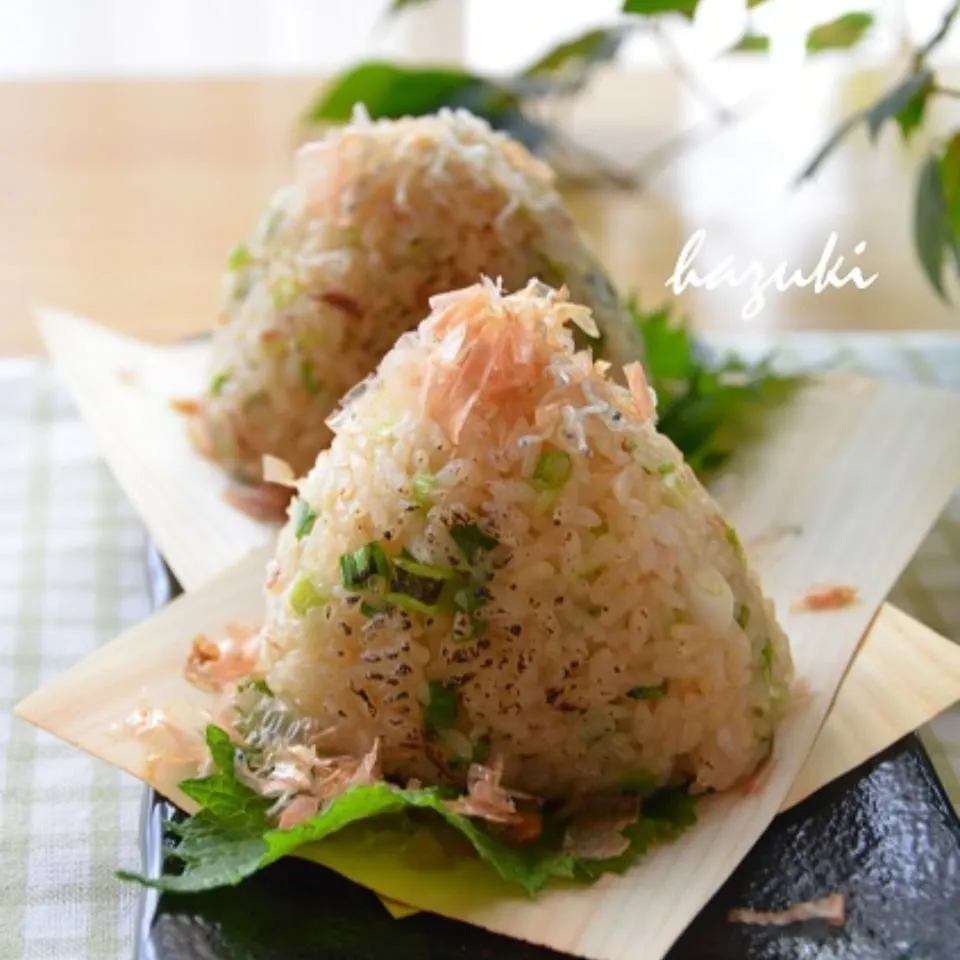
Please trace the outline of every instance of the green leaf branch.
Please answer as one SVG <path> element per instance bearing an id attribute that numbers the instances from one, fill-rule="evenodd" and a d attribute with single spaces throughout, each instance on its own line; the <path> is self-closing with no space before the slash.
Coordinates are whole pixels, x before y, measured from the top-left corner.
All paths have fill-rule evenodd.
<path id="1" fill-rule="evenodd" d="M 305 127 L 349 121 L 355 103 L 362 103 L 374 119 L 427 114 L 444 107 L 468 109 L 546 158 L 566 181 L 641 190 L 648 179 L 682 154 L 697 147 L 748 114 L 760 97 L 731 107 L 719 100 L 705 81 L 683 59 L 663 25 L 664 17 L 693 21 L 699 0 L 623 0 L 620 21 L 593 27 L 553 47 L 512 75 L 497 78 L 458 68 L 403 66 L 382 61 L 362 62 L 338 77 L 314 99 L 302 116 Z M 616 58 L 628 37 L 642 30 L 656 42 L 665 63 L 706 108 L 707 118 L 654 147 L 630 169 L 569 136 L 551 117 L 555 107 L 579 97 L 599 69 Z M 896 124 L 904 141 L 909 141 L 924 122 L 931 101 L 937 97 L 959 99 L 960 91 L 940 83 L 928 59 L 950 31 L 960 9 L 960 0 L 946 12 L 938 30 L 913 53 L 907 73 L 873 103 L 843 119 L 798 175 L 798 183 L 813 177 L 850 133 L 863 126 L 873 143 L 890 123 Z M 957 215 L 957 151 L 950 139 L 931 148 L 918 173 L 915 202 L 914 237 L 919 263 L 934 289 L 946 298 L 944 277 L 949 271 L 960 276 L 960 220 Z M 848 50 L 867 38 L 875 22 L 869 11 L 853 10 L 810 28 L 804 42 L 809 56 Z M 760 54 L 769 51 L 771 41 L 758 30 L 752 13 L 767 0 L 748 0 L 749 20 L 744 34 L 729 52 Z M 431 0 L 393 0 L 388 13 L 397 17 L 410 7 L 426 5 Z"/>
<path id="2" fill-rule="evenodd" d="M 919 263 L 926 277 L 940 297 L 946 299 L 944 275 L 948 263 L 956 276 L 960 276 L 960 214 L 957 208 L 960 179 L 959 131 L 945 144 L 933 145 L 919 168 L 915 193 L 913 228 L 914 243 Z M 937 31 L 913 53 L 907 74 L 874 102 L 843 120 L 800 173 L 798 182 L 812 178 L 845 137 L 861 125 L 866 127 L 871 142 L 875 144 L 883 128 L 892 121 L 899 128 L 902 140 L 906 143 L 922 124 L 930 101 L 936 97 L 958 98 L 960 92 L 939 84 L 927 58 L 947 36 L 960 10 L 960 3 L 955 3 L 946 13 Z"/>

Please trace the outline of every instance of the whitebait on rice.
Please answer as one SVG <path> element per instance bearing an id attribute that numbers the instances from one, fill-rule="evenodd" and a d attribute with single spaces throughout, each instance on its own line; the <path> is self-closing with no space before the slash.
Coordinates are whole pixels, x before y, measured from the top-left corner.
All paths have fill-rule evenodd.
<path id="1" fill-rule="evenodd" d="M 226 275 L 221 323 L 215 333 L 209 383 L 193 427 L 201 448 L 239 479 L 259 483 L 261 458 L 267 453 L 287 461 L 302 475 L 331 438 L 324 421 L 350 387 L 369 374 L 401 333 L 414 327 L 427 312 L 429 296 L 477 282 L 482 274 L 501 279 L 506 289 L 518 289 L 532 276 L 558 287 L 565 283 L 575 299 L 591 306 L 612 356 L 629 356 L 631 335 L 614 290 L 581 239 L 553 184 L 553 173 L 518 144 L 463 110 L 430 116 L 372 123 L 365 115 L 298 151 L 296 184 L 278 193 L 252 236 L 232 252 Z"/>

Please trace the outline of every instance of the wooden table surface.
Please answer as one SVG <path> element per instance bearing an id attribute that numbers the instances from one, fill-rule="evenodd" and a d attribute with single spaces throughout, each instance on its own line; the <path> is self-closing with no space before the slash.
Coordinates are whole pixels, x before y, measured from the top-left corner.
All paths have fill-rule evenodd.
<path id="1" fill-rule="evenodd" d="M 298 114 L 318 82 L 309 78 L 214 80 L 0 83 L 0 355 L 38 351 L 29 304 L 39 302 L 68 308 L 143 337 L 168 340 L 207 328 L 215 311 L 224 256 L 250 226 L 271 192 L 289 177 Z M 645 305 L 655 305 L 670 295 L 664 285 L 687 238 L 699 227 L 708 232 L 697 266 L 703 270 L 731 255 L 741 269 L 757 258 L 769 274 L 781 261 L 808 271 L 816 264 L 832 230 L 837 233 L 837 251 L 879 277 L 869 289 L 773 292 L 758 317 L 742 319 L 748 288 L 687 292 L 683 305 L 701 327 L 855 328 L 859 329 L 960 328 L 960 313 L 934 296 L 916 266 L 911 237 L 913 183 L 925 146 L 951 116 L 941 115 L 906 149 L 891 129 L 873 149 L 859 132 L 811 185 L 793 190 L 791 180 L 837 119 L 890 83 L 889 71 L 842 75 L 819 65 L 778 85 L 766 84 L 757 69 L 732 71 L 723 90 L 732 102 L 744 91 L 769 86 L 763 103 L 650 178 L 644 191 L 585 190 L 569 192 L 570 206 L 621 287 L 638 290 Z M 611 71 L 564 116 L 572 134 L 627 166 L 680 130 L 698 126 L 697 105 L 672 76 Z M 868 248 L 858 259 L 852 249 L 861 240 Z"/>

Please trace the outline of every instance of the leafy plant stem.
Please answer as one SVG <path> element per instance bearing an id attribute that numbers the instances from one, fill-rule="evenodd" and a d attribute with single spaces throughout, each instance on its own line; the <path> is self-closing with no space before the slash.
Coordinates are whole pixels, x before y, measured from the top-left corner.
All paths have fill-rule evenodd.
<path id="1" fill-rule="evenodd" d="M 650 27 L 650 32 L 658 46 L 665 61 L 681 81 L 719 121 L 724 122 L 729 119 L 730 109 L 711 92 L 684 60 L 673 41 L 658 22 Z"/>
<path id="2" fill-rule="evenodd" d="M 761 101 L 761 97 L 749 99 L 727 110 L 723 117 L 712 116 L 693 126 L 667 139 L 662 143 L 652 148 L 641 160 L 635 169 L 639 182 L 647 181 L 684 154 L 707 143 L 723 131 L 740 122 L 750 115 Z"/>
<path id="3" fill-rule="evenodd" d="M 918 52 L 919 57 L 923 58 L 933 51 L 944 40 L 952 25 L 954 20 L 960 12 L 960 2 L 953 5 L 945 14 L 940 27 L 932 37 L 922 46 Z"/>
<path id="4" fill-rule="evenodd" d="M 552 158 L 555 166 L 562 167 L 568 181 L 572 183 L 580 182 L 593 184 L 599 179 L 602 183 L 619 189 L 636 190 L 644 188 L 642 182 L 636 174 L 622 168 L 602 153 L 584 145 L 558 127 L 549 125 L 550 143 L 560 155 Z M 570 160 L 581 165 L 586 170 L 578 176 L 564 161 L 564 155 Z"/>

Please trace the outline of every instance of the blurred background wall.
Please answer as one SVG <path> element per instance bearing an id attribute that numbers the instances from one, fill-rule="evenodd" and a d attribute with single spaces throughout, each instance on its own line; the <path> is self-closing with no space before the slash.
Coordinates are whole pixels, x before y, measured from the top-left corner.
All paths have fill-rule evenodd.
<path id="1" fill-rule="evenodd" d="M 620 0 L 438 0 L 422 10 L 412 9 L 390 23 L 384 16 L 390 0 L 2 0 L 0 7 L 0 78 L 139 76 L 206 76 L 315 73 L 337 70 L 362 56 L 378 55 L 463 62 L 476 70 L 497 71 L 513 68 L 572 33 L 617 15 Z M 876 13 L 878 23 L 861 52 L 869 59 L 893 53 L 904 37 L 922 39 L 935 29 L 950 0 L 866 0 L 855 7 Z M 796 57 L 801 51 L 805 29 L 851 9 L 851 3 L 834 0 L 770 0 L 755 14 L 779 56 Z M 743 14 L 744 0 L 703 0 L 695 32 L 678 23 L 674 32 L 683 51 L 694 56 L 720 49 Z M 633 66 L 657 62 L 658 52 L 650 42 L 638 37 L 626 49 L 621 60 Z M 941 47 L 941 56 L 952 57 L 960 50 L 959 33 Z"/>
<path id="2" fill-rule="evenodd" d="M 168 339 L 207 328 L 217 309 L 218 279 L 226 254 L 251 226 L 272 191 L 290 178 L 299 117 L 325 78 L 365 57 L 451 62 L 493 74 L 509 71 L 565 38 L 614 18 L 623 0 L 437 0 L 386 18 L 387 0 L 0 0 L 0 342 L 15 350 L 38 348 L 29 319 L 31 302 L 52 302 L 144 335 Z M 704 271 L 730 255 L 744 265 L 757 258 L 771 271 L 780 261 L 810 271 L 833 231 L 845 256 L 864 240 L 863 272 L 881 274 L 869 291 L 850 287 L 816 296 L 808 289 L 772 296 L 759 316 L 743 320 L 744 290 L 686 291 L 682 307 L 703 328 L 957 328 L 957 306 L 937 296 L 918 266 L 912 228 L 917 175 L 928 151 L 956 126 L 960 100 L 938 98 L 907 144 L 891 122 L 872 145 L 862 127 L 853 132 L 813 181 L 796 188 L 797 174 L 840 121 L 897 83 L 909 67 L 909 50 L 935 33 L 950 0 L 769 0 L 750 12 L 756 28 L 771 36 L 771 54 L 718 56 L 742 34 L 748 0 L 702 0 L 693 25 L 673 16 L 662 23 L 676 54 L 698 77 L 699 92 L 665 63 L 663 47 L 638 30 L 614 66 L 601 69 L 582 96 L 559 107 L 558 118 L 570 137 L 626 167 L 644 167 L 642 191 L 568 190 L 570 207 L 623 290 L 638 290 L 646 307 L 668 298 L 665 285 L 681 248 L 693 231 L 704 228 L 709 235 L 698 263 Z M 803 59 L 807 28 L 859 6 L 874 13 L 877 22 L 857 49 Z M 960 90 L 960 25 L 936 53 L 941 80 Z M 736 122 L 712 125 L 710 98 L 737 113 Z M 650 155 L 687 136 L 691 140 L 650 166 Z"/>

